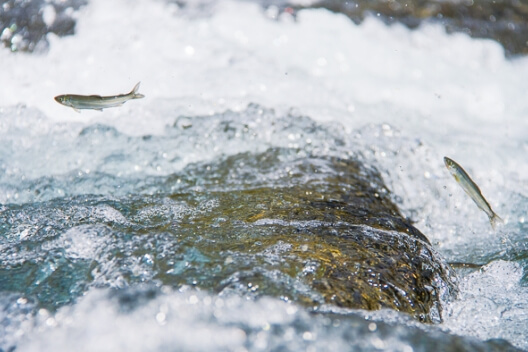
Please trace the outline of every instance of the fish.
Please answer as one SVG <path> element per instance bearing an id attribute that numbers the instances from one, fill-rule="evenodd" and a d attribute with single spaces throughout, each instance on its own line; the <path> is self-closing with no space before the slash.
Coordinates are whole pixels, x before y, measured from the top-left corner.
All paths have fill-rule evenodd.
<path id="1" fill-rule="evenodd" d="M 138 82 L 128 94 L 124 94 L 112 96 L 86 95 L 78 95 L 68 94 L 56 96 L 54 100 L 61 104 L 73 108 L 76 112 L 80 112 L 80 109 L 89 109 L 101 111 L 105 108 L 116 107 L 122 105 L 129 100 L 134 99 L 138 99 L 146 97 L 142 94 L 138 93 L 140 82 Z"/>
<path id="2" fill-rule="evenodd" d="M 503 223 L 503 220 L 493 211 L 491 207 L 482 194 L 478 186 L 477 185 L 460 165 L 448 157 L 444 157 L 445 166 L 465 192 L 466 192 L 479 208 L 486 213 L 489 219 L 491 225 L 494 231 L 498 223 Z"/>

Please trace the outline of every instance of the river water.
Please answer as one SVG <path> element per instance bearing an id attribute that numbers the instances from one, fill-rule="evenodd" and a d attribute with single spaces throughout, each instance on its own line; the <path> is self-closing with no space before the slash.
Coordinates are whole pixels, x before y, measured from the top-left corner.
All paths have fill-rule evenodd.
<path id="1" fill-rule="evenodd" d="M 93 0 L 70 15 L 77 20 L 75 35 L 60 38 L 48 33 L 49 50 L 30 54 L 0 50 L 0 254 L 0 351 L 76 350 L 129 351 L 362 350 L 421 351 L 432 350 L 485 350 L 528 349 L 528 191 L 528 133 L 527 58 L 506 59 L 502 47 L 492 40 L 472 39 L 464 34 L 447 34 L 440 25 L 424 24 L 413 31 L 395 23 L 389 27 L 373 15 L 358 26 L 344 16 L 321 9 L 299 11 L 296 16 L 250 2 L 190 2 L 185 6 L 159 1 Z M 270 268 L 292 249 L 280 240 L 257 257 L 237 255 L 236 243 L 262 243 L 243 226 L 224 217 L 244 199 L 237 192 L 248 189 L 317 182 L 321 178 L 300 161 L 309 156 L 323 170 L 325 157 L 353 158 L 379 171 L 397 206 L 431 242 L 433 247 L 447 262 L 479 264 L 481 268 L 456 267 L 459 294 L 443 303 L 442 322 L 430 326 L 391 310 L 368 312 L 322 304 L 315 310 L 291 300 L 294 295 L 316 299 L 314 291 Z M 119 108 L 78 113 L 55 102 L 53 96 L 66 93 L 109 95 L 128 92 L 139 80 L 145 99 L 131 101 Z M 493 232 L 486 217 L 462 191 L 442 164 L 444 155 L 461 163 L 505 222 Z M 219 291 L 206 283 L 227 267 L 233 280 Z M 239 274 L 250 271 L 277 283 L 269 287 L 242 280 Z M 215 256 L 215 247 L 232 242 L 234 247 Z M 54 12 L 47 11 L 47 21 L 54 22 Z M 303 270 L 312 271 L 309 260 Z"/>

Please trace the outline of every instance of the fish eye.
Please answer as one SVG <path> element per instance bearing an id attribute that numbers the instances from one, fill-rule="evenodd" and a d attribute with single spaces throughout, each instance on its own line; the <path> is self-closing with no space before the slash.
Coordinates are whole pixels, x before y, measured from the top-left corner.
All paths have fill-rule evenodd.
<path id="1" fill-rule="evenodd" d="M 56 96 L 54 99 L 58 102 L 64 105 L 66 105 L 70 104 L 70 97 L 62 95 L 60 96 Z"/>

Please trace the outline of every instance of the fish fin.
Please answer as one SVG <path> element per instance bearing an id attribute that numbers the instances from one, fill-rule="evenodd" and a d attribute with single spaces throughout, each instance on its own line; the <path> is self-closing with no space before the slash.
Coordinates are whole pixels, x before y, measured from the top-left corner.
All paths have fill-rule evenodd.
<path id="1" fill-rule="evenodd" d="M 489 220 L 493 230 L 495 230 L 498 224 L 503 224 L 504 222 L 505 221 L 496 214 L 494 212 L 493 214 L 490 218 L 489 216 Z"/>
<path id="2" fill-rule="evenodd" d="M 146 97 L 142 94 L 138 93 L 139 87 L 141 82 L 138 82 L 134 87 L 130 93 L 129 94 L 131 95 L 131 99 L 138 99 Z"/>

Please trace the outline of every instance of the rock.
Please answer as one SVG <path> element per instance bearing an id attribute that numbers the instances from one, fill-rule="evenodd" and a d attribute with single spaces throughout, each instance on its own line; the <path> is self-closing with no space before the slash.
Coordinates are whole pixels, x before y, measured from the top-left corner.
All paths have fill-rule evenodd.
<path id="1" fill-rule="evenodd" d="M 219 267 L 215 275 L 204 280 L 207 287 L 219 292 L 233 290 L 241 294 L 272 295 L 314 306 L 327 303 L 343 307 L 371 310 L 389 308 L 408 313 L 420 321 L 429 322 L 441 322 L 441 300 L 446 299 L 456 291 L 449 267 L 433 249 L 425 236 L 400 215 L 376 170 L 366 168 L 356 161 L 322 157 L 303 157 L 286 164 L 280 160 L 291 150 L 271 149 L 256 156 L 245 154 L 227 158 L 222 164 L 204 166 L 228 188 L 230 178 L 242 178 L 246 175 L 258 175 L 266 180 L 260 186 L 209 194 L 218 200 L 218 206 L 204 216 L 195 216 L 191 222 L 182 222 L 182 226 L 202 229 L 204 238 L 193 247 L 207 258 L 213 258 Z M 277 167 L 282 167 L 285 171 L 282 176 L 272 180 L 265 175 L 276 175 Z M 242 163 L 244 174 L 226 176 Z M 170 198 L 177 201 L 187 200 L 187 195 L 174 195 Z M 215 226 L 219 219 L 224 219 L 221 225 Z"/>
<path id="2" fill-rule="evenodd" d="M 388 24 L 398 22 L 412 28 L 419 26 L 424 21 L 443 24 L 448 32 L 463 32 L 475 38 L 483 38 L 494 39 L 503 45 L 507 56 L 523 55 L 528 53 L 528 24 L 526 20 L 528 13 L 528 4 L 522 1 L 514 0 L 503 0 L 495 1 L 491 0 L 477 1 L 443 0 L 432 0 L 414 1 L 410 0 L 372 1 L 356 1 L 322 0 L 307 7 L 325 8 L 334 12 L 345 14 L 356 23 L 360 23 L 369 14 L 378 16 Z M 297 10 L 304 6 L 291 6 Z"/>
<path id="3" fill-rule="evenodd" d="M 0 8 L 0 39 L 4 45 L 14 51 L 27 51 L 32 52 L 39 46 L 46 49 L 48 44 L 46 37 L 47 33 L 54 33 L 59 36 L 71 35 L 74 33 L 75 21 L 72 15 L 72 11 L 78 9 L 86 4 L 88 0 L 69 0 L 63 1 L 53 0 L 49 1 L 45 0 L 19 1 L 15 0 L 8 0 L 3 2 Z"/>
<path id="4" fill-rule="evenodd" d="M 245 111 L 193 117 L 191 123 L 181 124 L 181 117 L 161 136 L 127 136 L 108 126 L 93 125 L 68 138 L 52 136 L 62 144 L 57 153 L 74 148 L 79 154 L 94 155 L 97 170 L 85 174 L 74 168 L 66 174 L 55 173 L 9 185 L 10 193 L 19 195 L 19 204 L 4 203 L 0 208 L 0 235 L 3 255 L 0 261 L 0 285 L 4 291 L 19 292 L 50 310 L 72 303 L 92 287 L 122 288 L 146 283 L 178 289 L 186 285 L 216 293 L 221 297 L 229 295 L 252 298 L 271 296 L 298 303 L 314 309 L 339 307 L 372 310 L 388 308 L 407 313 L 423 322 L 441 322 L 441 304 L 456 293 L 455 279 L 449 267 L 434 250 L 426 237 L 401 215 L 380 175 L 356 149 L 355 139 L 334 124 L 323 127 L 307 117 L 289 114 L 277 116 L 274 111 L 251 103 Z M 171 174 L 154 176 L 157 165 L 172 166 L 184 158 L 193 158 L 194 152 L 201 156 L 196 163 L 185 162 Z M 132 169 L 135 165 L 151 166 L 151 176 L 139 172 L 131 175 L 120 175 L 121 170 Z M 19 133 L 14 129 L 7 132 L 6 138 L 18 139 Z"/>

